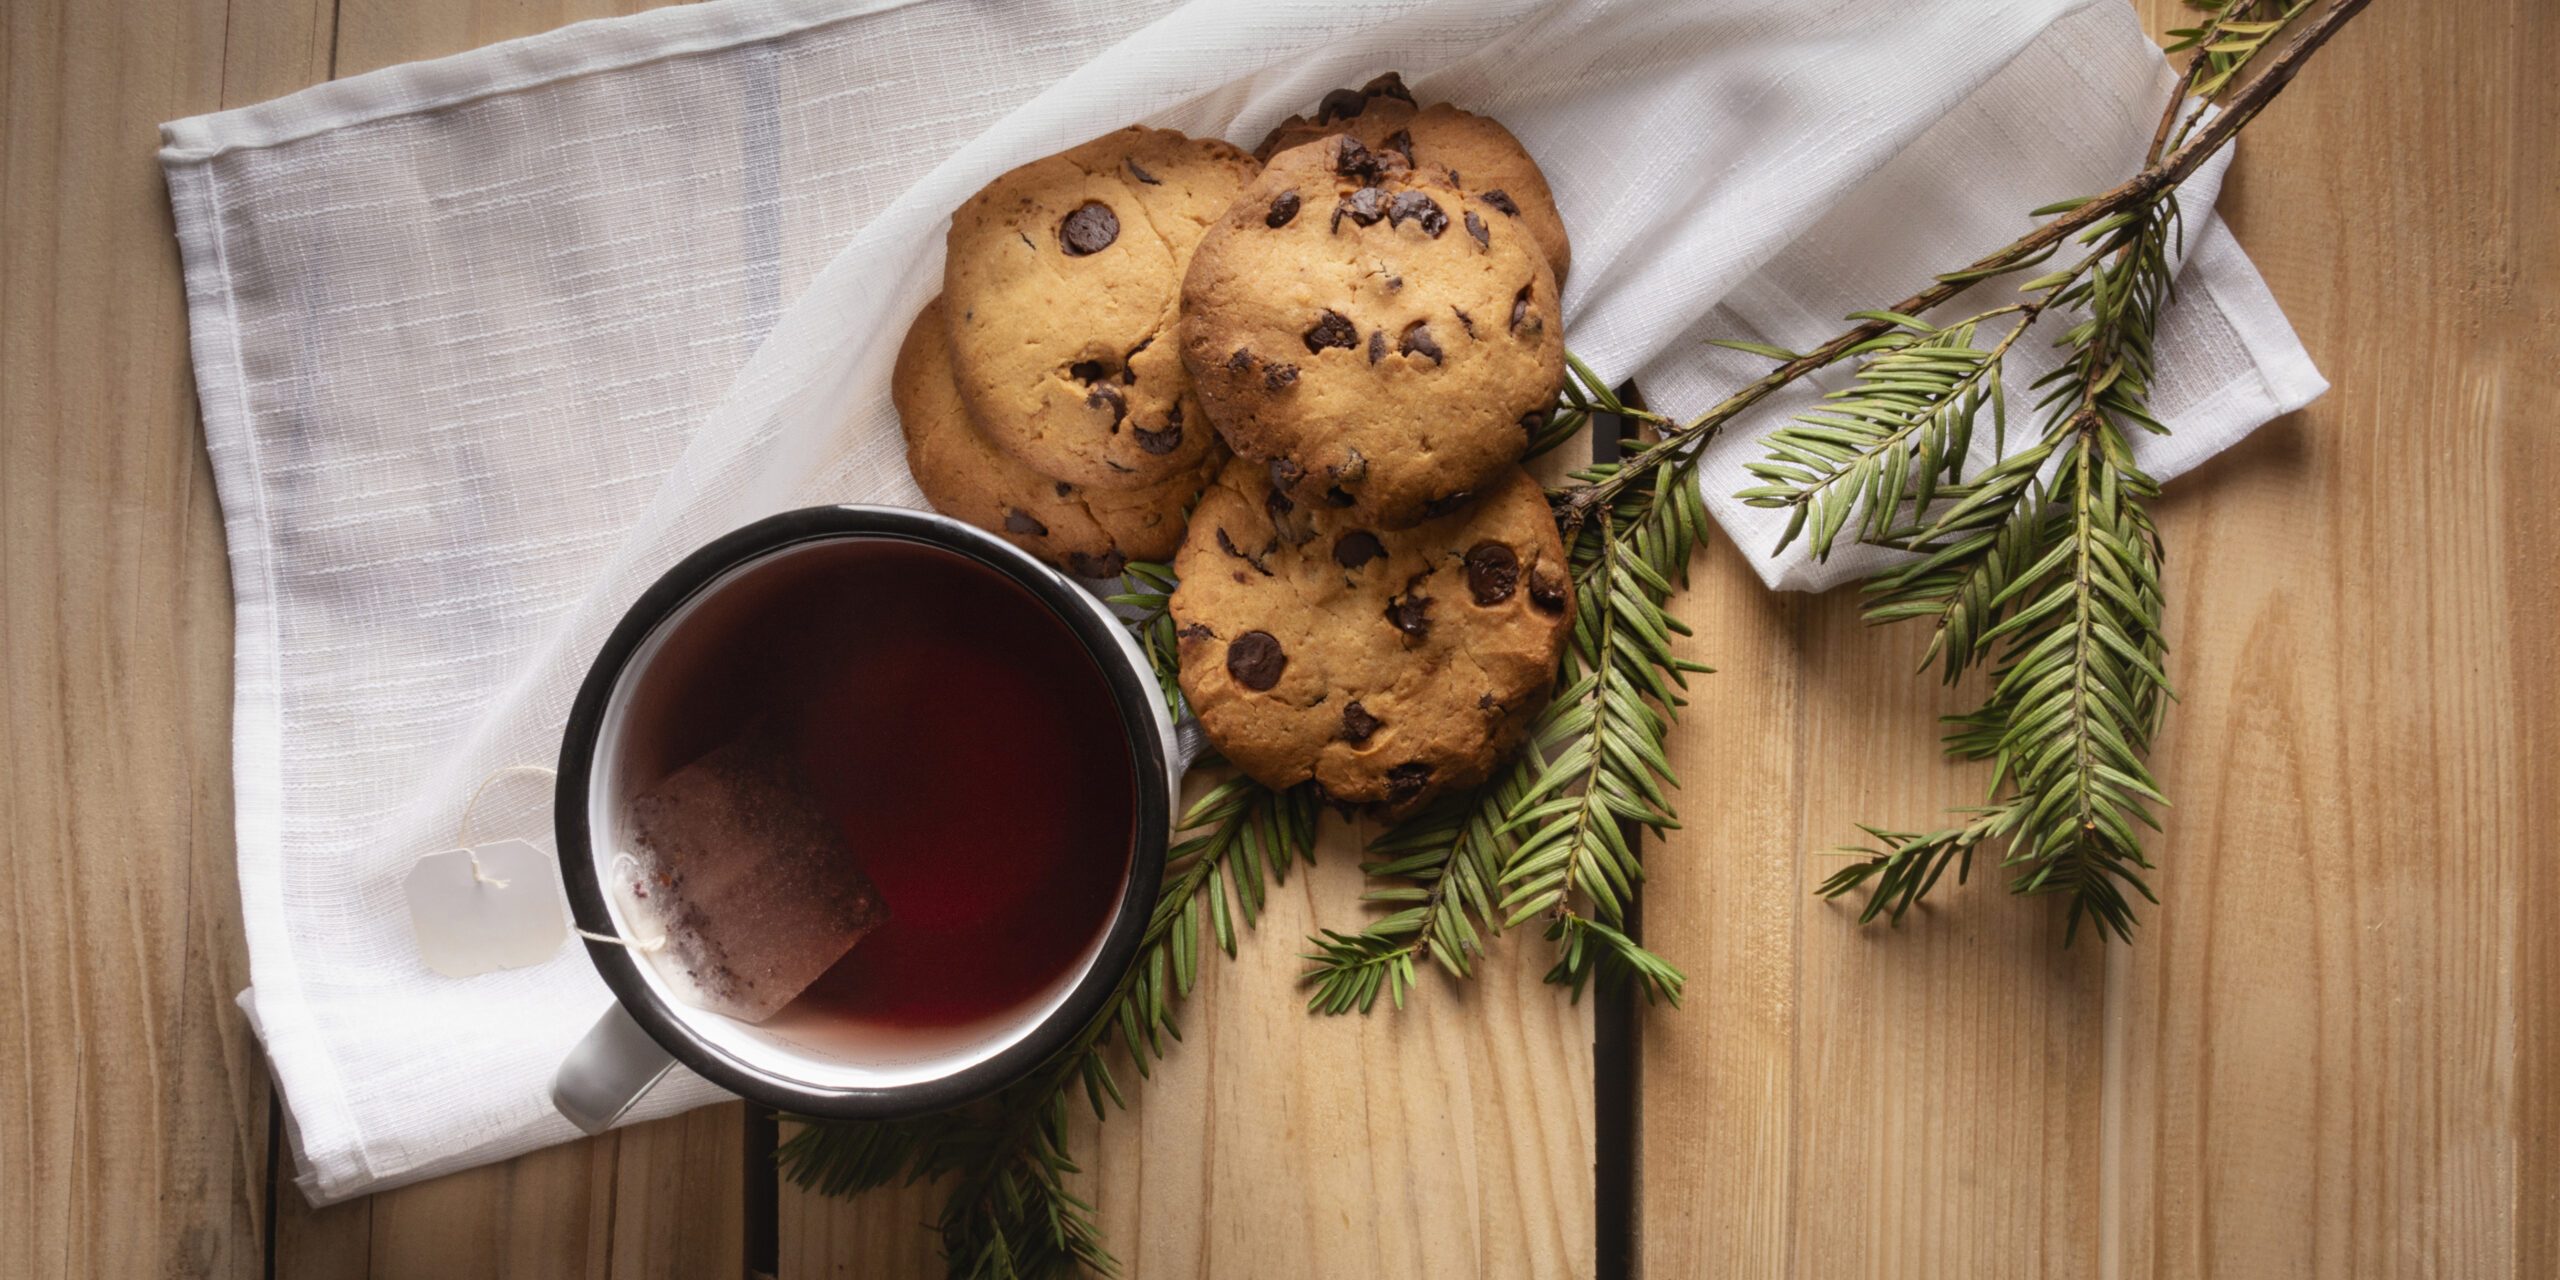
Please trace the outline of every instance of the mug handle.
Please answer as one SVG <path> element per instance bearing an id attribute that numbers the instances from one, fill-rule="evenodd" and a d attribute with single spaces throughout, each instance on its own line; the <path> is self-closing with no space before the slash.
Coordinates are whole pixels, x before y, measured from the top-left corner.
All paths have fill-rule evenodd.
<path id="1" fill-rule="evenodd" d="M 616 1124 L 675 1064 L 675 1059 L 616 1002 L 612 1004 L 562 1062 L 552 1084 L 552 1103 L 559 1112 L 589 1136 L 600 1133 Z"/>

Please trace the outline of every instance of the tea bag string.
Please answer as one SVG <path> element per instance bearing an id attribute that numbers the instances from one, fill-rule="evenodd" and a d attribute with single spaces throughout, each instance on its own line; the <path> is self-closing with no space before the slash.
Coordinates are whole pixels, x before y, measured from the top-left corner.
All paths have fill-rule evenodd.
<path id="1" fill-rule="evenodd" d="M 556 779 L 557 771 L 547 766 L 520 764 L 501 767 L 485 776 L 470 795 L 458 821 L 456 841 L 465 851 L 470 863 L 474 881 L 502 891 L 512 883 L 509 879 L 489 875 L 482 866 L 470 838 L 472 813 L 489 788 L 503 778 L 520 773 L 530 773 Z M 638 940 L 592 931 L 573 925 L 571 931 L 588 940 L 622 946 L 646 953 L 654 953 L 666 946 L 665 934 L 652 939 Z M 618 877 L 627 862 L 634 870 L 639 868 L 638 860 L 627 852 L 617 852 L 612 865 Z"/>
<path id="2" fill-rule="evenodd" d="M 656 938 L 641 940 L 630 939 L 617 935 L 596 933 L 573 926 L 573 931 L 583 938 L 621 946 L 647 954 L 655 954 L 667 944 L 667 937 L 663 929 Z M 624 874 L 626 866 L 633 871 L 643 870 L 636 857 L 626 851 L 617 851 L 611 864 L 614 875 L 618 877 Z"/>

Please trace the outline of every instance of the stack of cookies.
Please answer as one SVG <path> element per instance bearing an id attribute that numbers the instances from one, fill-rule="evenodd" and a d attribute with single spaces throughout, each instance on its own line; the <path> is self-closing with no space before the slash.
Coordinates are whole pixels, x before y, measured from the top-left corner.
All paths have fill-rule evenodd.
<path id="1" fill-rule="evenodd" d="M 1483 781 L 1544 704 L 1573 613 L 1569 569 L 1541 488 L 1518 464 L 1554 403 L 1564 375 L 1559 285 L 1570 249 L 1543 175 L 1502 125 L 1443 104 L 1423 108 L 1394 75 L 1327 96 L 1313 117 L 1291 117 L 1250 157 L 1223 143 L 1130 128 L 1002 176 L 954 214 L 943 297 L 919 316 L 900 355 L 894 389 L 917 479 L 935 505 L 1084 577 L 1111 577 L 1129 560 L 1174 557 L 1182 690 L 1214 745 L 1258 781 L 1279 788 L 1313 781 L 1335 802 L 1407 813 L 1442 791 Z"/>
<path id="2" fill-rule="evenodd" d="M 1128 560 L 1163 560 L 1179 548 L 1185 512 L 1227 457 L 1227 449 L 1205 419 L 1174 339 L 1182 282 L 1200 237 L 1257 173 L 1258 161 L 1228 143 L 1133 126 L 1003 174 L 954 213 L 942 296 L 919 314 L 902 345 L 892 387 L 915 479 L 936 509 L 1006 537 L 1038 557 L 1085 578 L 1116 578 Z"/>

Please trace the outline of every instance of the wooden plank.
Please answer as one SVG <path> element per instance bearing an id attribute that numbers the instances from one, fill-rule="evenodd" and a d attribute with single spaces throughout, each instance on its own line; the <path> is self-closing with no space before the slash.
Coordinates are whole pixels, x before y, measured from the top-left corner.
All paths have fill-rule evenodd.
<path id="1" fill-rule="evenodd" d="M 176 0 L 99 4 L 33 0 L 0 7 L 0 483 L 0 732 L 9 762 L 0 797 L 0 896 L 8 903 L 10 940 L 0 957 L 0 1181 L 0 1276 L 121 1275 L 254 1276 L 261 1269 L 268 1117 L 266 1076 L 232 997 L 247 981 L 230 841 L 228 586 L 209 468 L 197 439 L 177 258 L 155 153 L 158 121 L 214 108 L 225 98 L 225 6 Z M 294 14 L 263 1 L 239 6 L 250 23 L 284 41 Z"/>
<path id="2" fill-rule="evenodd" d="M 1075 1145 L 1111 1245 L 1132 1280 L 1212 1275 L 1587 1276 L 1593 1271 L 1590 1012 L 1539 981 L 1550 958 L 1535 932 L 1505 938 L 1471 987 L 1427 974 L 1406 1011 L 1321 1020 L 1304 1013 L 1299 941 L 1321 922 L 1343 929 L 1357 920 L 1359 834 L 1328 814 L 1317 867 L 1294 872 L 1234 961 L 1204 960 L 1202 985 L 1182 1020 L 1185 1038 L 1132 1096 L 1133 1109 L 1098 1125 L 1082 1112 Z M 940 1276 L 927 1230 L 941 1203 L 935 1188 L 902 1189 L 836 1202 L 784 1187 L 780 1278 Z"/>
<path id="3" fill-rule="evenodd" d="M 2162 895 L 2132 947 L 2057 949 L 2058 915 L 1977 881 L 1899 931 L 1861 928 L 1811 895 L 1829 846 L 1865 817 L 1912 822 L 1979 789 L 1979 773 L 1934 763 L 1931 716 L 1962 701 L 1906 675 L 1917 637 L 1860 628 L 1847 592 L 1797 604 L 1736 606 L 1715 591 L 1756 592 L 1733 558 L 1711 554 L 1685 614 L 1702 625 L 1697 655 L 1722 667 L 1680 732 L 1685 810 L 1711 815 L 1654 858 L 1648 937 L 1691 969 L 1691 1007 L 1647 1022 L 1644 1194 L 1647 1274 L 2552 1275 L 2557 1266 L 2560 948 L 2528 922 L 2560 886 L 2547 852 L 2560 820 L 2548 751 L 2560 737 L 2549 569 L 2560 557 L 2551 493 L 2560 465 L 2548 425 L 2560 407 L 2560 274 L 2550 200 L 2560 193 L 2560 100 L 2549 84 L 2560 32 L 2547 6 L 2375 6 L 2250 132 L 2223 204 L 2336 389 L 2172 488 L 2160 511 L 2170 551 L 2172 672 L 2182 692 L 2155 760 L 2177 806 L 2155 847 Z M 2145 0 L 2155 31 L 2178 12 L 2167 0 Z"/>
<path id="4" fill-rule="evenodd" d="M 2548 911 L 2550 848 L 2527 839 L 2526 778 L 2550 776 L 2549 744 L 2560 720 L 2549 672 L 2550 572 L 2560 553 L 2547 485 L 2554 476 L 2555 233 L 2551 71 L 2560 52 L 2560 14 L 2527 0 L 2457 6 L 2375 6 L 2242 144 L 2242 180 L 2223 203 L 2334 386 L 2330 396 L 2174 489 L 2163 522 L 2181 581 L 2170 636 L 2183 698 L 2160 748 L 2178 810 L 2160 847 L 2164 901 L 2143 944 L 2117 958 L 2110 997 L 2124 1036 L 2109 1065 L 2122 1104 L 2120 1173 L 2108 1203 L 2128 1271 L 2268 1275 L 2552 1275 L 2520 1252 L 2527 1185 L 2553 1177 L 2548 1146 L 2531 1169 L 2523 1141 L 2554 1126 L 2552 1090 L 2525 1091 L 2518 1028 L 2552 1021 L 2552 960 L 2520 964 L 2526 910 Z M 2547 780 L 2539 827 L 2552 831 Z"/>
<path id="5" fill-rule="evenodd" d="M 337 0 L 338 28 L 335 75 L 341 78 L 402 63 L 452 55 L 501 41 L 540 33 L 575 22 L 640 12 L 678 0 Z"/>

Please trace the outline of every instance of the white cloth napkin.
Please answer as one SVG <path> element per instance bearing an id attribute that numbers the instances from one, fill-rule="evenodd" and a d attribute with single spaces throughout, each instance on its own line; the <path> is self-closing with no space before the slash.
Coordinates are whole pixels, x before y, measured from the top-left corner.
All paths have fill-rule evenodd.
<path id="1" fill-rule="evenodd" d="M 552 761 L 566 708 L 598 639 L 650 578 L 696 544 L 757 515 L 818 500 L 916 503 L 885 392 L 899 334 L 939 282 L 946 212 L 998 171 L 1135 120 L 1251 143 L 1329 88 L 1399 67 L 1422 93 L 1499 115 L 1546 165 L 1576 243 L 1567 311 L 1572 346 L 1602 372 L 1639 377 L 1657 406 L 1698 408 L 1755 368 L 1706 336 L 1815 342 L 1849 309 L 1889 300 L 2026 228 L 2028 207 L 2110 185 L 2136 161 L 2170 77 L 2121 0 L 2004 0 L 1951 6 L 1892 0 L 1229 0 L 1014 3 L 727 0 L 611 21 L 326 85 L 268 104 L 166 125 L 163 158 L 184 256 L 198 388 L 226 521 L 237 604 L 235 751 L 240 875 L 254 985 L 244 996 L 287 1100 L 302 1188 L 321 1204 L 571 1138 L 545 1095 L 552 1068 L 609 999 L 574 944 L 543 965 L 457 981 L 427 971 L 409 931 L 399 880 L 419 854 L 453 845 L 466 798 L 493 770 Z M 2179 434 L 2142 445 L 2153 468 L 2171 475 L 2323 388 L 2247 260 L 2209 213 L 2214 172 L 2191 194 L 2187 260 L 2156 406 Z M 1777 586 L 1819 587 L 1856 566 L 1767 559 L 1773 526 L 1728 501 L 1745 445 L 1721 451 L 1707 487 L 1717 515 Z M 509 774 L 474 813 L 475 836 L 548 839 L 545 782 Z M 717 1096 L 690 1076 L 664 1084 L 637 1115 L 659 1116 Z"/>

